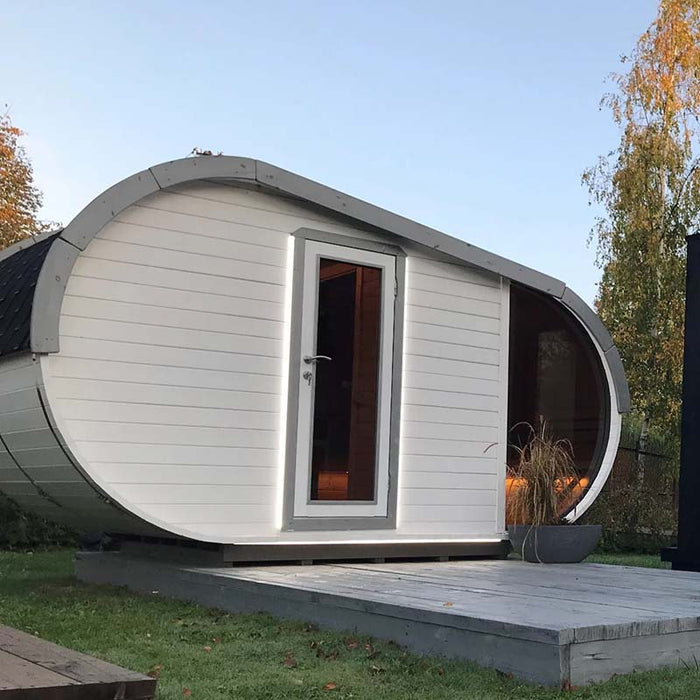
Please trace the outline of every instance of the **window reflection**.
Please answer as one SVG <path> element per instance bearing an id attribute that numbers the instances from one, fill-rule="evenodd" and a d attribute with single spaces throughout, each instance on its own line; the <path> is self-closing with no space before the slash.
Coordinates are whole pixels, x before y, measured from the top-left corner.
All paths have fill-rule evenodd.
<path id="1" fill-rule="evenodd" d="M 601 363 L 591 340 L 576 319 L 557 301 L 543 294 L 512 284 L 510 304 L 509 393 L 508 425 L 510 429 L 508 459 L 511 465 L 518 457 L 512 445 L 523 446 L 529 438 L 532 426 L 536 429 L 545 420 L 554 439 L 567 439 L 571 444 L 573 456 L 581 481 L 581 496 L 593 480 L 599 467 L 606 435 L 606 412 L 607 390 Z M 509 483 L 505 493 L 518 485 Z"/>

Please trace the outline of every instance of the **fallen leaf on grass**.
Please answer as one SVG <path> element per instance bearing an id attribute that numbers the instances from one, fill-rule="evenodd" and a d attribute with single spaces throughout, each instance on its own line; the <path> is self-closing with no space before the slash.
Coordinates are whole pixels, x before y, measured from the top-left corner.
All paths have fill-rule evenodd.
<path id="1" fill-rule="evenodd" d="M 366 659 L 370 659 L 374 658 L 379 655 L 379 651 L 378 650 L 374 650 L 371 644 L 367 643 L 366 645 L 365 643 L 365 649 L 367 653 Z"/>
<path id="2" fill-rule="evenodd" d="M 327 691 L 331 691 L 337 689 L 337 685 L 336 684 L 332 682 L 328 682 L 323 686 L 323 690 Z"/>
<path id="3" fill-rule="evenodd" d="M 287 668 L 292 668 L 296 667 L 297 663 L 294 656 L 294 652 L 288 652 L 283 661 L 283 665 Z"/>
<path id="4" fill-rule="evenodd" d="M 189 697 L 192 695 L 192 691 L 188 688 L 184 688 L 182 692 L 183 696 L 188 697 Z"/>
<path id="5" fill-rule="evenodd" d="M 373 664 L 370 668 L 371 673 L 376 674 L 384 672 L 386 669 L 382 667 L 374 665 Z"/>
<path id="6" fill-rule="evenodd" d="M 438 675 L 443 676 L 445 672 L 443 668 L 441 667 L 440 666 L 437 670 Z"/>
<path id="7" fill-rule="evenodd" d="M 211 650 L 211 646 L 207 646 L 209 645 L 203 647 L 203 648 L 205 652 L 210 652 Z"/>
<path id="8" fill-rule="evenodd" d="M 311 640 L 310 645 L 311 649 L 315 650 L 317 658 L 321 658 L 329 660 L 335 660 L 339 657 L 339 653 L 338 649 L 332 649 L 327 652 L 322 647 L 322 642 L 312 641 Z"/>
<path id="9" fill-rule="evenodd" d="M 161 671 L 165 669 L 164 665 L 159 663 L 154 665 L 147 673 L 147 675 L 153 678 L 158 678 Z"/>

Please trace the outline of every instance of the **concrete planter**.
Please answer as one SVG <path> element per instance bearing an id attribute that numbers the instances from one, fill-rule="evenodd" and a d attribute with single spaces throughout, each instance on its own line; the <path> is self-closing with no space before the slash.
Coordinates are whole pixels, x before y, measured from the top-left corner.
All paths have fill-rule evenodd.
<path id="1" fill-rule="evenodd" d="M 536 563 L 573 563 L 580 562 L 593 552 L 602 534 L 602 529 L 600 525 L 559 525 L 532 527 L 528 525 L 510 525 L 508 529 L 511 543 L 515 552 L 521 555 L 525 561 Z"/>

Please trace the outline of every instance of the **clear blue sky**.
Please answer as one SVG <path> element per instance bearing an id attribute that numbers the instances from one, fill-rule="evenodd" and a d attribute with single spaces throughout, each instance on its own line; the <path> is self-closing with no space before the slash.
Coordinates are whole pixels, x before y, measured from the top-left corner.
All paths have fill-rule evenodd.
<path id="1" fill-rule="evenodd" d="M 81 2 L 66 0 L 3 0 L 0 101 L 8 104 L 15 124 L 26 131 L 25 145 L 34 164 L 36 181 L 45 194 L 43 216 L 66 224 L 93 196 L 120 179 L 155 163 L 187 155 L 194 146 L 267 160 L 563 279 L 591 302 L 599 275 L 587 237 L 594 215 L 580 182 L 581 171 L 618 143 L 610 115 L 597 109 L 607 76 L 655 16 L 656 0 L 404 1 L 375 0 L 159 1 Z"/>

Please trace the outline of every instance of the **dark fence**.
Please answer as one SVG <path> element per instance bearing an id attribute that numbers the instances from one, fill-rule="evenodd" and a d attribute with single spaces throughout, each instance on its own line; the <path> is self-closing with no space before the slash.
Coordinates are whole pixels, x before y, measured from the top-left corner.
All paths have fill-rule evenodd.
<path id="1" fill-rule="evenodd" d="M 671 456 L 675 451 L 667 442 L 650 437 L 643 441 L 639 440 L 639 430 L 632 426 L 623 431 L 620 447 L 610 476 L 601 494 L 584 518 L 588 522 L 596 522 L 603 525 L 602 548 L 613 551 L 639 551 L 658 552 L 660 547 L 672 544 L 676 535 L 678 499 L 677 459 Z"/>

